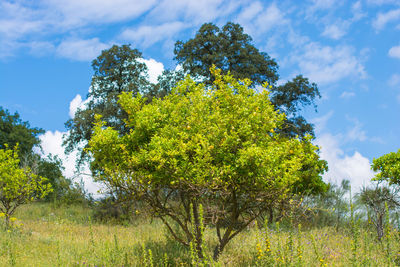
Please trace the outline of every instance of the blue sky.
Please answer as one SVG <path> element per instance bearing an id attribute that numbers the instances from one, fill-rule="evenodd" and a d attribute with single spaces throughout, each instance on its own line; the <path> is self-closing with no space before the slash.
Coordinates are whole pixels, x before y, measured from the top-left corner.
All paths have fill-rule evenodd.
<path id="1" fill-rule="evenodd" d="M 66 176 L 73 177 L 73 163 L 75 155 L 67 156 L 62 153 L 61 139 L 65 131 L 64 124 L 73 114 L 77 107 L 82 106 L 89 88 L 92 72 L 90 62 L 113 44 L 128 44 L 142 51 L 153 79 L 165 68 L 175 68 L 173 50 L 175 41 L 191 39 L 202 24 L 210 21 L 221 27 L 229 21 L 240 23 L 252 38 L 256 47 L 272 56 L 279 64 L 280 84 L 300 73 L 318 84 L 322 97 L 318 102 L 318 114 L 311 109 L 305 111 L 306 117 L 315 124 L 317 136 L 315 143 L 321 146 L 321 156 L 328 161 L 330 170 L 325 176 L 326 181 L 339 181 L 345 178 L 351 179 L 354 188 L 364 184 L 373 176 L 370 166 L 372 158 L 400 149 L 400 0 L 370 0 L 350 1 L 328 0 L 292 1 L 240 1 L 218 0 L 191 1 L 181 0 L 148 1 L 130 0 L 36 0 L 0 0 L 0 106 L 20 113 L 23 120 L 27 120 L 35 127 L 41 127 L 48 132 L 41 136 L 44 152 L 58 154 L 65 162 Z"/>

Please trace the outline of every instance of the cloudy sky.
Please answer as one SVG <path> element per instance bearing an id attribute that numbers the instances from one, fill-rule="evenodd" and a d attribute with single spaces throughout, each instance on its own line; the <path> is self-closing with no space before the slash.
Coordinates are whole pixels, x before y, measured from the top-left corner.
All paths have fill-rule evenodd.
<path id="1" fill-rule="evenodd" d="M 315 143 L 321 146 L 321 156 L 328 161 L 330 170 L 325 176 L 326 181 L 339 181 L 346 178 L 351 180 L 354 188 L 364 184 L 374 175 L 370 169 L 372 158 L 400 149 L 400 0 L 362 0 L 358 1 L 324 0 L 294 1 L 166 0 L 161 1 L 117 0 L 0 0 L 0 106 L 18 113 L 33 126 L 47 130 L 41 138 L 45 153 L 58 154 L 65 161 L 66 175 L 70 177 L 74 175 L 74 155 L 67 157 L 62 153 L 61 140 L 65 130 L 64 124 L 86 97 L 92 76 L 91 61 L 113 44 L 129 44 L 143 52 L 144 58 L 149 67 L 153 80 L 164 69 L 175 68 L 173 50 L 175 41 L 191 39 L 203 23 L 212 22 L 221 27 L 229 20 L 241 24 L 260 50 L 266 52 L 279 63 L 280 84 L 300 73 L 318 84 L 322 97 L 318 102 L 318 113 L 306 109 L 306 117 L 315 124 L 317 136 Z M 85 177 L 88 187 L 94 190 L 94 186 Z"/>

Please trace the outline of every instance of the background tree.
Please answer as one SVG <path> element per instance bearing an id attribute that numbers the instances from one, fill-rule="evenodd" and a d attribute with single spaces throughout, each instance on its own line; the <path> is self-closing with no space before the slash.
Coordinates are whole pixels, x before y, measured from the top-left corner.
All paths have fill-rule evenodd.
<path id="1" fill-rule="evenodd" d="M 29 167 L 21 168 L 20 165 L 20 161 L 18 155 L 18 145 L 13 150 L 6 148 L 0 150 L 0 210 L 4 213 L 7 227 L 9 226 L 10 218 L 17 208 L 21 205 L 38 198 L 43 198 L 52 191 L 51 185 L 45 181 L 46 179 L 33 173 Z"/>
<path id="2" fill-rule="evenodd" d="M 50 184 L 53 190 L 43 199 L 46 201 L 52 201 L 56 203 L 63 204 L 72 204 L 77 203 L 84 204 L 89 202 L 90 197 L 86 192 L 83 186 L 79 182 L 74 182 L 63 175 L 64 168 L 61 160 L 57 156 L 49 155 L 45 158 L 43 158 L 39 155 L 35 154 L 30 161 L 29 166 L 31 168 L 32 172 L 39 176 L 46 178 L 46 183 Z"/>
<path id="3" fill-rule="evenodd" d="M 101 114 L 107 126 L 115 128 L 122 134 L 128 131 L 123 121 L 128 116 L 121 108 L 117 102 L 118 96 L 123 92 L 132 92 L 134 96 L 138 93 L 147 94 L 150 90 L 151 86 L 148 80 L 147 67 L 143 62 L 139 60 L 142 56 L 141 52 L 136 49 L 131 49 L 129 45 L 125 45 L 119 46 L 115 45 L 108 49 L 102 51 L 101 55 L 92 61 L 92 67 L 94 71 L 90 89 L 87 98 L 88 103 L 83 107 L 78 109 L 73 118 L 67 121 L 65 125 L 69 132 L 64 138 L 65 151 L 69 153 L 77 149 L 81 152 L 79 164 L 88 159 L 85 150 L 81 148 L 86 146 L 87 142 L 91 138 L 95 114 Z"/>
<path id="4" fill-rule="evenodd" d="M 162 98 L 169 94 L 174 86 L 175 88 L 178 83 L 178 82 L 184 79 L 184 71 L 182 70 L 164 70 L 162 74 L 158 78 L 158 83 L 152 86 L 151 87 L 149 93 L 145 96 L 150 100 L 154 98 Z"/>
<path id="5" fill-rule="evenodd" d="M 366 207 L 372 214 L 370 218 L 376 229 L 377 235 L 378 240 L 381 240 L 384 235 L 384 231 L 385 219 L 386 212 L 389 212 L 399 207 L 400 201 L 398 194 L 398 188 L 394 189 L 389 187 L 376 185 L 375 187 L 364 187 L 357 197 L 358 202 Z M 390 222 L 386 222 L 387 224 Z"/>
<path id="6" fill-rule="evenodd" d="M 297 135 L 303 137 L 307 134 L 314 135 L 313 129 L 313 125 L 307 122 L 300 114 L 301 109 L 306 106 L 312 105 L 316 108 L 314 102 L 320 95 L 317 85 L 308 81 L 308 79 L 300 75 L 282 85 L 277 86 L 275 83 L 279 80 L 278 72 L 278 66 L 275 60 L 271 58 L 267 53 L 259 51 L 252 43 L 252 38 L 243 32 L 243 28 L 238 24 L 229 22 L 220 29 L 215 25 L 211 23 L 203 24 L 193 39 L 184 42 L 180 41 L 176 42 L 174 51 L 176 60 L 182 67 L 185 73 L 192 75 L 196 80 L 200 80 L 207 84 L 212 84 L 213 78 L 209 70 L 214 65 L 225 73 L 229 72 L 236 78 L 248 78 L 252 80 L 252 87 L 256 87 L 268 82 L 271 86 L 271 101 L 277 111 L 284 112 L 287 116 L 287 120 L 284 127 L 282 127 L 281 132 L 289 136 L 294 137 Z"/>
<path id="7" fill-rule="evenodd" d="M 381 181 L 386 181 L 390 183 L 388 184 L 393 184 L 400 185 L 400 149 L 396 152 L 392 152 L 375 159 L 376 158 L 373 159 L 372 168 L 375 172 L 380 172 L 375 176 L 374 180 Z"/>
<path id="8" fill-rule="evenodd" d="M 215 79 L 211 88 L 195 82 L 188 78 L 163 99 L 157 99 L 147 104 L 140 95 L 133 99 L 132 94 L 121 94 L 120 103 L 128 115 L 127 126 L 133 130 L 123 135 L 116 130 L 106 126 L 106 122 L 98 122 L 89 145 L 94 160 L 91 167 L 99 171 L 98 179 L 105 182 L 108 186 L 127 192 L 127 195 L 136 196 L 147 203 L 155 216 L 161 218 L 175 239 L 188 246 L 190 242 L 195 241 L 198 256 L 202 257 L 202 245 L 199 204 L 203 204 L 207 220 L 216 227 L 218 242 L 214 251 L 214 260 L 218 257 L 228 242 L 244 229 L 272 204 L 276 201 L 292 197 L 293 185 L 303 179 L 301 172 L 304 165 L 315 166 L 321 175 L 325 168 L 318 168 L 319 158 L 316 147 L 312 145 L 309 139 L 288 138 L 274 131 L 282 127 L 285 116 L 276 112 L 271 104 L 266 89 L 260 94 L 251 89 L 249 79 L 239 82 L 230 75 L 224 76 L 218 70 L 214 70 Z M 183 232 L 176 232 L 170 221 L 175 222 Z M 193 226 L 195 230 L 194 235 L 190 230 Z"/>
<path id="9" fill-rule="evenodd" d="M 206 23 L 201 26 L 194 38 L 185 42 L 177 41 L 175 45 L 175 58 L 182 67 L 185 72 L 190 74 L 196 79 L 201 79 L 206 84 L 212 84 L 213 78 L 210 72 L 210 68 L 214 65 L 226 74 L 228 71 L 235 77 L 239 79 L 249 78 L 253 82 L 251 86 L 255 86 L 260 85 L 267 81 L 270 84 L 274 84 L 278 79 L 277 71 L 278 67 L 277 63 L 266 53 L 261 52 L 251 44 L 252 38 L 243 32 L 243 28 L 238 24 L 229 22 L 221 29 L 211 23 Z"/>
<path id="10" fill-rule="evenodd" d="M 314 227 L 318 227 L 335 226 L 337 231 L 341 226 L 344 227 L 348 221 L 349 209 L 349 204 L 348 197 L 350 193 L 350 181 L 345 179 L 346 180 L 342 180 L 340 184 L 328 183 L 326 192 L 321 192 L 318 194 L 314 194 L 305 198 L 303 205 L 307 208 L 308 212 L 306 214 L 306 222 Z"/>
<path id="11" fill-rule="evenodd" d="M 63 168 L 61 160 L 54 157 L 42 158 L 34 149 L 41 150 L 39 135 L 44 133 L 43 129 L 30 126 L 29 122 L 22 120 L 16 111 L 12 116 L 9 111 L 0 107 L 0 149 L 11 148 L 18 146 L 19 159 L 20 167 L 24 168 L 27 167 L 34 173 L 39 176 L 47 178 L 47 183 L 50 183 L 54 190 L 46 196 L 45 200 L 56 199 L 60 200 L 70 194 L 75 190 L 70 180 L 65 178 L 62 173 Z M 78 197 L 76 193 L 74 197 Z"/>
<path id="12" fill-rule="evenodd" d="M 40 142 L 39 135 L 44 133 L 44 130 L 39 128 L 31 128 L 29 122 L 21 120 L 20 116 L 16 111 L 13 115 L 9 113 L 9 111 L 0 107 L 0 149 L 5 149 L 5 145 L 8 145 L 8 147 L 14 147 L 19 143 L 19 149 L 20 157 L 29 157 L 33 153 L 33 149 L 35 146 L 39 146 Z"/>

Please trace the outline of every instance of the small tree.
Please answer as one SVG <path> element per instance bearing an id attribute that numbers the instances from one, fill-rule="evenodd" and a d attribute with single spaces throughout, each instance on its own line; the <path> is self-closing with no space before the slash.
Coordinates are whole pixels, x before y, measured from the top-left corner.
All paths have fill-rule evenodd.
<path id="1" fill-rule="evenodd" d="M 379 241 L 384 235 L 385 214 L 391 210 L 399 207 L 400 201 L 398 194 L 398 190 L 385 186 L 381 186 L 377 185 L 376 187 L 364 187 L 358 196 L 358 200 L 362 205 L 366 206 L 367 209 L 372 212 L 371 221 L 374 225 L 377 232 L 377 237 Z M 386 224 L 390 224 L 387 221 Z"/>
<path id="2" fill-rule="evenodd" d="M 166 97 L 147 103 L 140 95 L 134 98 L 128 93 L 121 94 L 119 103 L 128 115 L 126 123 L 131 130 L 124 135 L 100 122 L 96 124 L 93 136 L 89 143 L 94 160 L 91 167 L 98 172 L 98 179 L 105 182 L 109 187 L 126 192 L 127 196 L 137 196 L 149 205 L 154 215 L 162 220 L 176 240 L 187 246 L 194 242 L 199 258 L 203 258 L 202 243 L 201 211 L 197 208 L 202 204 L 207 222 L 215 226 L 218 242 L 214 250 L 214 260 L 218 257 L 228 242 L 243 230 L 271 205 L 293 196 L 293 187 L 303 181 L 309 185 L 314 184 L 318 187 L 322 181 L 319 175 L 326 169 L 326 165 L 320 162 L 317 152 L 318 148 L 311 144 L 310 137 L 291 139 L 277 133 L 284 121 L 286 115 L 276 112 L 269 99 L 268 90 L 258 93 L 249 87 L 251 82 L 247 79 L 239 81 L 229 75 L 223 76 L 219 70 L 211 69 L 215 76 L 212 88 L 187 78 L 182 82 Z M 308 174 L 306 179 L 303 172 L 303 166 L 307 166 Z M 175 223 L 181 231 L 176 231 L 171 222 Z"/>
<path id="3" fill-rule="evenodd" d="M 18 155 L 17 146 L 12 150 L 7 148 L 7 145 L 5 149 L 0 149 L 0 210 L 5 216 L 6 226 L 8 227 L 10 222 L 10 218 L 17 208 L 21 205 L 31 201 L 37 198 L 43 198 L 52 191 L 51 185 L 47 182 L 46 178 L 36 175 L 31 171 L 29 167 L 23 168 L 20 167 L 20 161 Z"/>

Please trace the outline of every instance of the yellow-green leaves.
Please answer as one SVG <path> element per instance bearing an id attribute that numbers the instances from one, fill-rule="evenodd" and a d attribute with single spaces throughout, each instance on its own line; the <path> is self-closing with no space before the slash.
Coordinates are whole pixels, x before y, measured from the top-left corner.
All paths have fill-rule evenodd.
<path id="1" fill-rule="evenodd" d="M 380 172 L 375 176 L 374 180 L 384 180 L 389 181 L 390 184 L 400 184 L 400 149 L 396 152 L 392 152 L 384 155 L 376 159 L 373 159 L 372 170 Z"/>
<path id="2" fill-rule="evenodd" d="M 126 92 L 120 96 L 120 103 L 128 115 L 127 126 L 132 128 L 128 134 L 121 136 L 114 130 L 110 128 L 105 129 L 101 123 L 96 124 L 93 139 L 89 142 L 96 167 L 103 168 L 107 176 L 120 177 L 123 181 L 130 174 L 136 177 L 137 182 L 148 185 L 155 183 L 159 185 L 172 186 L 184 185 L 191 188 L 200 188 L 212 190 L 223 190 L 234 187 L 241 192 L 260 191 L 273 188 L 279 191 L 287 191 L 297 182 L 302 179 L 301 171 L 305 164 L 312 164 L 312 160 L 318 162 L 317 148 L 312 145 L 309 139 L 290 139 L 280 136 L 275 130 L 281 128 L 285 117 L 274 110 L 267 93 L 258 93 L 250 88 L 251 80 L 239 81 L 229 75 L 222 75 L 220 70 L 214 68 L 210 69 L 216 79 L 212 87 L 207 89 L 203 84 L 198 84 L 188 77 L 175 88 L 170 95 L 146 104 L 141 96 L 134 97 Z M 117 171 L 125 175 L 114 175 Z M 264 84 L 266 91 L 269 84 Z"/>
<path id="3" fill-rule="evenodd" d="M 28 167 L 22 168 L 19 166 L 20 162 L 17 151 L 18 147 L 16 147 L 12 150 L 7 148 L 5 149 L 0 149 L 0 201 L 1 203 L 0 210 L 5 213 L 8 219 L 18 206 L 37 198 L 43 198 L 52 191 L 50 183 L 46 183 L 47 179 L 34 174 Z"/>

